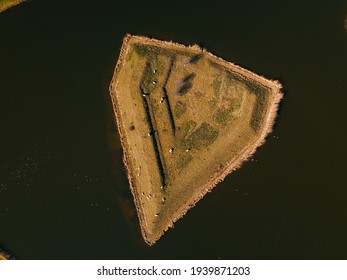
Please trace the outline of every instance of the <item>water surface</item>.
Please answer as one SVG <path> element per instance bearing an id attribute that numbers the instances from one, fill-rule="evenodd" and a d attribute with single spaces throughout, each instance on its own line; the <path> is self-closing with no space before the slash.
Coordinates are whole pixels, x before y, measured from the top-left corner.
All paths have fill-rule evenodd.
<path id="1" fill-rule="evenodd" d="M 345 163 L 347 85 L 346 74 L 347 31 L 344 26 L 347 5 L 346 1 L 252 1 L 214 1 L 209 3 L 163 2 L 156 3 L 108 0 L 99 1 L 35 0 L 7 11 L 0 15 L 1 36 L 0 83 L 0 246 L 19 259 L 287 259 L 347 258 L 347 217 Z M 142 35 L 189 44 L 198 43 L 213 53 L 268 78 L 280 80 L 284 87 L 285 96 L 275 130 L 266 143 L 242 168 L 230 175 L 199 203 L 152 247 L 146 246 L 141 237 L 122 161 L 122 153 L 114 123 L 108 89 L 123 38 L 126 33 Z"/>

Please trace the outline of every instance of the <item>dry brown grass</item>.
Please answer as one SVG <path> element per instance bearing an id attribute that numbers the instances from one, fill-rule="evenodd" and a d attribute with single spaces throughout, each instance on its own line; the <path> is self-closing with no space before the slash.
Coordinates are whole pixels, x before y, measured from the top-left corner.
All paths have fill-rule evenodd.
<path id="1" fill-rule="evenodd" d="M 21 3 L 25 1 L 26 0 L 0 0 L 0 13 L 8 9 Z"/>
<path id="2" fill-rule="evenodd" d="M 6 260 L 10 259 L 9 255 L 8 255 L 4 252 L 0 251 L 0 260 Z"/>
<path id="3" fill-rule="evenodd" d="M 191 47 L 135 36 L 126 35 L 110 89 L 125 155 L 124 159 L 132 192 L 135 200 L 144 239 L 148 244 L 154 244 L 166 230 L 190 208 L 228 174 L 240 166 L 242 162 L 248 158 L 263 141 L 272 128 L 278 104 L 282 96 L 279 83 L 270 81 L 240 67 L 218 58 L 196 46 Z"/>

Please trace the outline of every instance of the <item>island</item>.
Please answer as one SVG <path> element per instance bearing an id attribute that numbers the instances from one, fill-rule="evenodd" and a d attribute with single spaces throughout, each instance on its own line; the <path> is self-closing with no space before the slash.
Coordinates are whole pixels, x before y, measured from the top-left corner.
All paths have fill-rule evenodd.
<path id="1" fill-rule="evenodd" d="M 21 3 L 25 1 L 26 0 L 0 0 L 0 13 L 8 9 Z"/>
<path id="2" fill-rule="evenodd" d="M 189 46 L 133 35 L 125 35 L 110 87 L 110 93 L 124 154 L 123 158 L 131 190 L 136 206 L 143 238 L 149 245 L 153 245 L 167 230 L 205 195 L 230 173 L 240 167 L 243 162 L 250 158 L 272 129 L 277 114 L 278 106 L 282 96 L 280 83 L 266 79 L 249 71 L 215 56 L 197 45 Z"/>

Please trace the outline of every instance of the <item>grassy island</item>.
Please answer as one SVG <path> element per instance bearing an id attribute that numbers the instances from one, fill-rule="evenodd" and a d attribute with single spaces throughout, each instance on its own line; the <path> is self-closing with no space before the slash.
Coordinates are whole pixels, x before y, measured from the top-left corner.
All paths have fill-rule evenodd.
<path id="1" fill-rule="evenodd" d="M 8 9 L 25 1 L 26 0 L 0 0 L 0 13 Z"/>
<path id="2" fill-rule="evenodd" d="M 135 201 L 143 237 L 148 244 L 153 245 L 174 222 L 184 215 L 198 201 L 228 174 L 236 169 L 256 151 L 272 128 L 277 112 L 278 104 L 283 96 L 280 91 L 281 85 L 276 81 L 271 81 L 213 55 L 197 46 L 186 46 L 170 42 L 161 41 L 138 36 L 127 35 L 124 40 L 111 84 L 110 90 L 124 153 L 124 160 L 132 193 Z"/>

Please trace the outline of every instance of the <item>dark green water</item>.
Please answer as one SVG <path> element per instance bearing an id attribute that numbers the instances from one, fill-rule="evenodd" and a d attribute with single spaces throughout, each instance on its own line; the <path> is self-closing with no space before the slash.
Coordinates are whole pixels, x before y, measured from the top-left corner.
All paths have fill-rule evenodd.
<path id="1" fill-rule="evenodd" d="M 347 32 L 344 28 L 344 18 L 347 13 L 347 1 L 216 1 L 191 3 L 172 1 L 158 3 L 108 0 L 77 0 L 71 1 L 35 0 L 30 3 L 19 6 L 0 15 L 0 246 L 19 259 L 304 259 L 347 259 L 346 109 L 347 103 Z M 285 95 L 276 127 L 265 145 L 258 150 L 253 160 L 229 176 L 191 210 L 153 247 L 146 246 L 141 238 L 121 158 L 119 143 L 114 127 L 108 89 L 123 37 L 127 33 L 138 34 L 188 44 L 199 43 L 215 54 L 272 79 L 278 79 L 283 83 Z"/>

